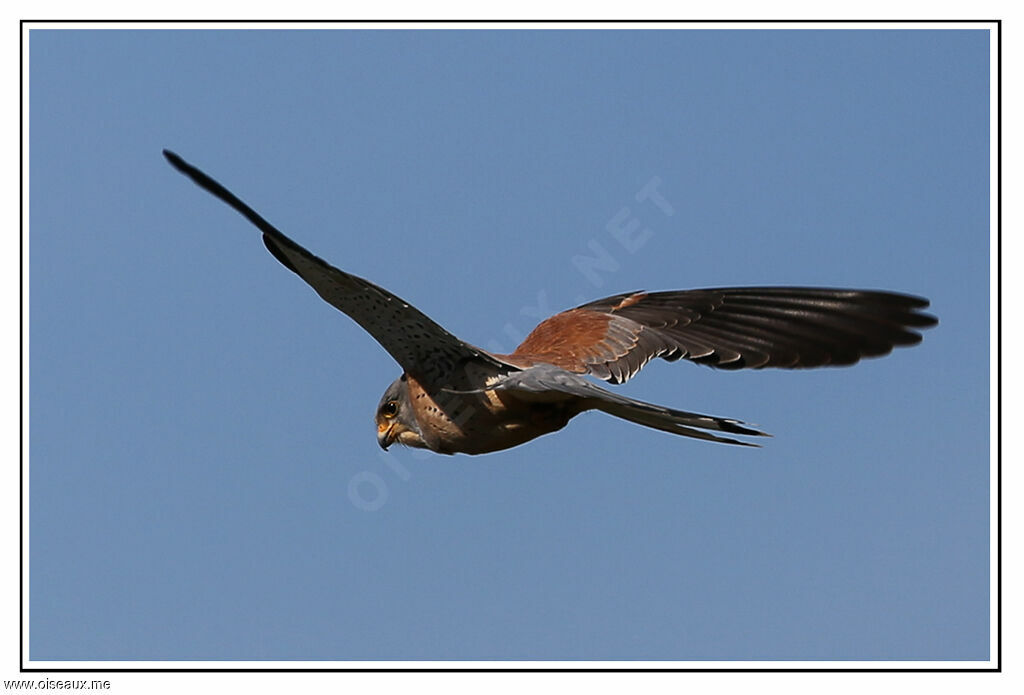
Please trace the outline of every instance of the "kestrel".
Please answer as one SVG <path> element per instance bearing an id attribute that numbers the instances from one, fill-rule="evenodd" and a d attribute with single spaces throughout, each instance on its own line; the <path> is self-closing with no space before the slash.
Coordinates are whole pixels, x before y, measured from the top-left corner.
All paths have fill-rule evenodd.
<path id="1" fill-rule="evenodd" d="M 386 389 L 375 414 L 378 443 L 385 449 L 394 442 L 443 454 L 480 454 L 506 449 L 563 428 L 576 415 L 593 409 L 668 433 L 722 443 L 757 446 L 710 432 L 755 436 L 769 436 L 737 420 L 681 411 L 617 395 L 582 377 L 586 374 L 615 384 L 624 383 L 656 356 L 671 362 L 681 358 L 720 369 L 801 368 L 848 365 L 920 342 L 918 330 L 937 324 L 936 318 L 920 311 L 929 305 L 923 298 L 882 291 L 795 287 L 750 287 L 626 293 L 597 300 L 555 315 L 541 322 L 510 355 L 494 354 L 460 340 L 405 301 L 377 285 L 333 267 L 291 240 L 220 184 L 167 149 L 166 160 L 197 184 L 232 207 L 262 231 L 264 244 L 276 259 L 310 285 L 324 300 L 346 314 L 377 340 L 405 371 Z"/>

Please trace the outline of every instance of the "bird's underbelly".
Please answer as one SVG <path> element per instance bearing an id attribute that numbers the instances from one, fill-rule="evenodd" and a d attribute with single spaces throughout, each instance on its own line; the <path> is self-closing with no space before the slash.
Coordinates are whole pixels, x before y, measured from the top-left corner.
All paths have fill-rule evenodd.
<path id="1" fill-rule="evenodd" d="M 479 454 L 510 448 L 526 442 L 542 435 L 562 429 L 572 417 L 564 406 L 558 406 L 551 404 L 523 404 L 524 407 L 504 410 L 499 412 L 482 412 L 480 416 L 465 421 L 458 432 L 453 432 L 453 436 L 445 438 L 444 444 L 446 449 L 455 453 Z"/>
<path id="2" fill-rule="evenodd" d="M 562 429 L 577 412 L 569 401 L 552 403 L 523 401 L 509 395 L 493 391 L 470 394 L 463 394 L 447 392 L 429 393 L 410 377 L 409 386 L 411 400 L 424 440 L 432 450 L 441 453 L 456 453 L 477 454 L 497 451 L 516 446 L 539 436 Z"/>

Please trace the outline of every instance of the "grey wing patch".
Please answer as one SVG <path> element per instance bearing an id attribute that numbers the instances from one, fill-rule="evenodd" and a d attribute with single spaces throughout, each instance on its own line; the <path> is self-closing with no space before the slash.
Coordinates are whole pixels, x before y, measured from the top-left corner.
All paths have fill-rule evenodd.
<path id="1" fill-rule="evenodd" d="M 711 430 L 753 436 L 770 436 L 737 420 L 677 410 L 629 398 L 606 390 L 579 375 L 551 365 L 541 364 L 497 378 L 483 390 L 497 390 L 511 392 L 523 400 L 548 401 L 570 396 L 585 399 L 587 406 L 636 423 L 674 434 L 722 443 L 747 446 L 759 446 L 751 443 L 717 436 L 700 430 Z"/>
<path id="2" fill-rule="evenodd" d="M 290 239 L 219 183 L 172 152 L 164 150 L 164 155 L 172 165 L 198 185 L 232 207 L 263 232 L 264 244 L 275 258 L 298 275 L 326 301 L 350 317 L 379 342 L 404 370 L 426 384 L 444 386 L 451 380 L 453 372 L 461 365 L 471 361 L 481 362 L 499 372 L 517 369 L 457 338 L 407 302 L 373 283 L 335 268 Z"/>

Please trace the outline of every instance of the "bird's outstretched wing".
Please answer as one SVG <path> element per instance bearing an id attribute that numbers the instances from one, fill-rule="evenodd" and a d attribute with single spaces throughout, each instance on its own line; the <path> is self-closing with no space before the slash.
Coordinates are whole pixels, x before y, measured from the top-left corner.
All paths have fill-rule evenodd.
<path id="1" fill-rule="evenodd" d="M 670 361 L 682 358 L 724 369 L 779 367 L 792 368 L 851 365 L 863 358 L 885 355 L 896 346 L 914 345 L 922 340 L 917 330 L 937 324 L 935 317 L 919 312 L 929 304 L 922 298 L 888 292 L 841 289 L 785 287 L 752 287 L 659 292 L 632 292 L 598 300 L 550 317 L 537 326 L 508 359 L 526 366 L 542 361 L 576 373 L 588 373 L 613 383 L 624 383 L 656 356 Z"/>
<path id="2" fill-rule="evenodd" d="M 291 240 L 219 183 L 172 152 L 164 149 L 163 154 L 172 165 L 198 185 L 232 207 L 263 232 L 263 242 L 274 257 L 304 280 L 327 302 L 349 316 L 376 339 L 404 370 L 422 383 L 440 388 L 447 386 L 456 368 L 470 361 L 482 362 L 502 372 L 516 369 L 498 360 L 489 354 L 458 339 L 417 309 L 390 292 L 368 281 L 335 268 Z"/>

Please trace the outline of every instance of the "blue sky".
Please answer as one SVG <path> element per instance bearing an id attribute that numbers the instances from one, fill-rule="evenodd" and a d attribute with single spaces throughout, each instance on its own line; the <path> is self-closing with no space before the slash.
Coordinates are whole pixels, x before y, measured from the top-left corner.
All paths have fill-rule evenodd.
<path id="1" fill-rule="evenodd" d="M 976 660 L 989 658 L 988 34 L 979 31 L 35 31 L 30 36 L 30 657 L 35 660 L 376 660 L 381 659 Z M 461 338 L 486 348 L 510 351 L 541 317 L 587 300 L 628 290 L 771 284 L 883 288 L 927 296 L 941 322 L 918 347 L 845 369 L 725 373 L 684 363 L 650 365 L 621 391 L 644 400 L 755 422 L 774 435 L 760 451 L 674 437 L 597 414 L 582 415 L 563 431 L 500 454 L 448 457 L 377 447 L 372 417 L 379 396 L 400 370 L 380 346 L 269 256 L 248 222 L 169 168 L 159 153 L 166 146 L 204 169 L 316 255 L 397 292 Z M 608 229 L 635 221 L 639 242 L 627 249 Z M 668 206 L 636 195 L 654 184 Z M 603 269 L 584 271 L 579 258 L 599 256 Z"/>

